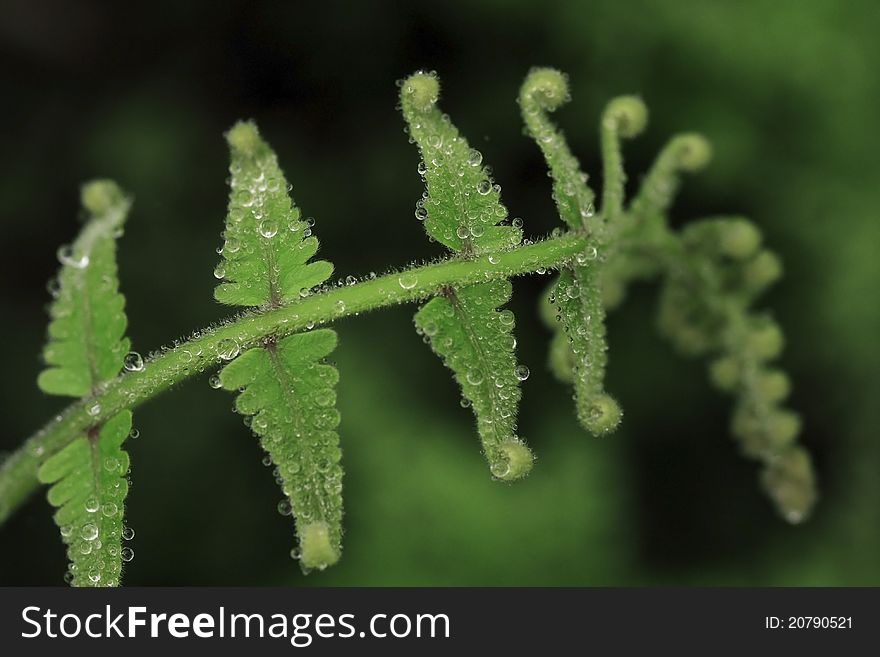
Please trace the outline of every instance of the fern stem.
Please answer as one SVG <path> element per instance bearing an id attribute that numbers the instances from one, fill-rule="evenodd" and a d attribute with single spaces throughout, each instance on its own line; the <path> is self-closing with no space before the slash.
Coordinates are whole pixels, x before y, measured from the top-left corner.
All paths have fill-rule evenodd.
<path id="1" fill-rule="evenodd" d="M 505 251 L 469 259 L 454 258 L 398 271 L 350 285 L 315 293 L 285 306 L 241 314 L 219 325 L 199 332 L 194 337 L 148 359 L 142 370 L 123 373 L 102 387 L 99 393 L 75 402 L 49 422 L 0 465 L 0 525 L 38 488 L 36 473 L 40 464 L 96 424 L 103 423 L 124 409 L 132 409 L 186 379 L 216 368 L 242 351 L 259 345 L 268 337 L 280 338 L 349 316 L 385 307 L 424 300 L 435 295 L 445 286 L 459 287 L 553 269 L 587 249 L 588 239 L 580 233 L 569 233 Z"/>

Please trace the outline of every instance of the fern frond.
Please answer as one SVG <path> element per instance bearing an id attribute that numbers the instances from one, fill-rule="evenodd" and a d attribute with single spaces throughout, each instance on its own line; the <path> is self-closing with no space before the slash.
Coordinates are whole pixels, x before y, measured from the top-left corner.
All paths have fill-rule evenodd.
<path id="1" fill-rule="evenodd" d="M 616 401 L 604 391 L 604 374 L 607 361 L 604 316 L 600 295 L 591 272 L 585 268 L 563 268 L 551 295 L 557 307 L 569 346 L 572 382 L 577 416 L 582 426 L 595 435 L 601 435 L 615 429 L 621 420 L 621 410 Z"/>
<path id="2" fill-rule="evenodd" d="M 818 497 L 809 455 L 794 443 L 801 427 L 799 416 L 781 406 L 790 392 L 789 378 L 768 364 L 782 352 L 783 338 L 780 328 L 769 316 L 749 311 L 752 301 L 781 271 L 778 259 L 769 252 L 760 249 L 761 235 L 754 225 L 742 218 L 711 218 L 692 223 L 682 233 L 681 267 L 668 273 L 661 294 L 659 326 L 681 352 L 692 355 L 716 354 L 709 369 L 713 384 L 736 397 L 731 429 L 745 455 L 763 462 L 762 484 L 782 515 L 791 522 L 799 522 L 808 515 Z"/>
<path id="3" fill-rule="evenodd" d="M 341 552 L 342 484 L 341 454 L 337 429 L 340 417 L 335 405 L 338 374 L 336 368 L 322 361 L 337 345 L 336 333 L 330 329 L 319 329 L 267 343 L 264 348 L 249 350 L 227 365 L 220 374 L 220 382 L 227 391 L 241 391 L 236 400 L 236 409 L 248 418 L 248 423 L 275 464 L 282 488 L 289 501 L 279 504 L 280 512 L 293 514 L 299 539 L 299 558 L 303 569 L 322 569 L 338 560 Z"/>
<path id="4" fill-rule="evenodd" d="M 531 468 L 533 459 L 528 449 L 516 436 L 516 414 L 521 395 L 519 382 L 529 374 L 526 369 L 517 366 L 514 354 L 513 315 L 509 310 L 499 312 L 498 307 L 508 303 L 513 289 L 508 280 L 457 289 L 449 289 L 423 306 L 415 316 L 416 327 L 429 339 L 432 348 L 452 371 L 461 388 L 464 399 L 470 404 L 476 414 L 478 431 L 492 474 L 498 479 L 511 480 L 524 476 Z"/>
<path id="5" fill-rule="evenodd" d="M 553 183 L 553 198 L 563 221 L 572 229 L 587 228 L 591 234 L 596 234 L 601 225 L 599 218 L 595 216 L 595 194 L 587 184 L 588 176 L 582 172 L 578 161 L 571 152 L 564 136 L 549 119 L 546 112 L 553 112 L 570 100 L 567 77 L 557 70 L 546 68 L 535 68 L 530 71 L 520 90 L 518 99 L 523 119 L 529 133 L 538 145 L 549 167 Z"/>
<path id="6" fill-rule="evenodd" d="M 339 372 L 321 361 L 334 350 L 337 340 L 334 330 L 323 329 L 279 339 L 267 338 L 261 346 L 244 352 L 222 370 L 219 381 L 226 390 L 240 391 L 235 408 L 248 418 L 247 422 L 275 464 L 278 479 L 288 500 L 279 504 L 279 511 L 294 514 L 299 543 L 298 557 L 304 570 L 325 568 L 338 560 L 341 550 L 342 482 L 335 390 Z M 309 289 L 326 281 L 334 267 L 328 261 L 308 261 L 318 249 L 318 239 L 311 235 L 311 223 L 303 220 L 289 193 L 289 187 L 270 146 L 260 137 L 255 124 L 242 122 L 226 133 L 231 152 L 231 191 L 222 251 L 223 261 L 214 274 L 226 281 L 215 288 L 216 300 L 229 304 L 278 307 L 308 294 Z"/>
<path id="7" fill-rule="evenodd" d="M 425 229 L 431 237 L 454 251 L 467 255 L 510 249 L 520 244 L 523 232 L 517 226 L 497 225 L 508 217 L 508 211 L 500 200 L 500 186 L 493 183 L 479 151 L 470 147 L 467 141 L 436 105 L 439 94 L 439 82 L 434 74 L 417 73 L 405 80 L 401 87 L 401 108 L 411 136 L 418 145 L 422 158 L 419 169 L 427 188 L 426 196 L 417 203 L 416 217 L 424 221 Z"/>
<path id="8" fill-rule="evenodd" d="M 121 231 L 131 203 L 112 181 L 96 181 L 83 186 L 82 203 L 89 216 L 77 239 L 71 245 L 60 248 L 58 254 L 61 266 L 53 292 L 54 300 L 50 307 L 49 341 L 42 354 L 48 366 L 38 377 L 38 385 L 45 393 L 74 397 L 83 397 L 96 391 L 100 384 L 116 376 L 122 368 L 124 357 L 131 343 L 124 336 L 127 324 L 124 308 L 124 298 L 118 291 L 115 241 Z"/>
<path id="9" fill-rule="evenodd" d="M 593 238 L 586 251 L 562 268 L 551 293 L 558 310 L 560 325 L 551 343 L 549 361 L 558 378 L 570 380 L 573 386 L 578 419 L 584 428 L 595 435 L 607 433 L 619 424 L 621 416 L 619 405 L 604 389 L 604 377 L 607 358 L 605 315 L 599 280 L 606 249 L 610 220 L 616 219 L 622 205 L 623 172 L 618 140 L 619 136 L 635 136 L 644 126 L 648 115 L 640 100 L 625 96 L 611 102 L 602 120 L 603 155 L 606 177 L 602 213 L 596 216 L 593 204 L 594 195 L 577 160 L 571 152 L 564 137 L 548 118 L 547 112 L 554 111 L 570 99 L 567 78 L 559 71 L 544 68 L 532 70 L 521 87 L 519 101 L 526 127 L 542 151 L 553 179 L 553 197 L 562 220 L 574 230 L 584 230 Z"/>
<path id="10" fill-rule="evenodd" d="M 517 365 L 514 353 L 513 312 L 498 309 L 511 299 L 511 285 L 507 280 L 458 288 L 448 287 L 419 310 L 414 319 L 418 331 L 428 338 L 433 349 L 453 372 L 465 399 L 476 415 L 479 436 L 492 473 L 497 479 L 512 480 L 526 475 L 532 467 L 533 455 L 516 434 L 516 415 L 521 394 L 519 383 L 527 377 L 528 369 Z M 428 191 L 417 205 L 416 216 L 423 220 L 429 236 L 465 257 L 511 249 L 522 241 L 522 233 L 518 225 L 497 225 L 507 217 L 507 210 L 500 200 L 500 186 L 493 183 L 478 151 L 471 148 L 452 123 L 438 108 L 439 82 L 434 74 L 416 73 L 401 84 L 401 107 L 411 135 L 417 144 L 423 160 L 419 167 Z"/>
<path id="11" fill-rule="evenodd" d="M 254 122 L 239 122 L 226 135 L 231 150 L 230 179 L 231 190 L 220 263 L 215 270 L 215 276 L 223 282 L 216 286 L 214 296 L 221 303 L 246 306 L 278 306 L 298 298 L 329 278 L 333 270 L 332 264 L 321 260 L 309 262 L 318 250 L 318 239 L 311 235 L 311 224 L 302 218 L 300 210 L 292 203 L 287 182 L 278 164 L 276 155 L 260 136 Z"/>
<path id="12" fill-rule="evenodd" d="M 59 249 L 60 270 L 54 292 L 55 300 L 50 307 L 49 342 L 44 350 L 44 358 L 50 366 L 38 376 L 38 385 L 44 392 L 57 395 L 80 397 L 95 395 L 130 362 L 132 368 L 144 367 L 138 354 L 126 359 L 131 341 L 123 335 L 127 325 L 123 297 L 118 291 L 115 239 L 120 235 L 131 203 L 113 181 L 100 180 L 84 185 L 81 195 L 82 204 L 88 215 L 85 225 L 72 245 Z M 54 484 L 48 495 L 49 502 L 60 509 L 54 514 L 70 560 L 68 576 L 73 586 L 118 586 L 123 558 L 134 553 L 120 547 L 129 460 L 121 445 L 131 430 L 131 413 L 125 410 L 102 424 L 94 423 L 81 435 L 46 461 L 38 471 L 39 481 Z M 89 407 L 89 415 L 101 406 L 95 401 Z"/>
<path id="13" fill-rule="evenodd" d="M 131 549 L 122 547 L 124 501 L 128 491 L 127 473 L 129 465 L 129 456 L 120 447 L 131 431 L 132 416 L 130 411 L 122 411 L 104 424 L 75 439 L 43 464 L 37 473 L 40 482 L 52 485 L 48 493 L 48 501 L 57 509 L 54 519 L 68 548 L 67 555 L 70 560 L 68 577 L 73 586 L 116 586 L 120 583 L 122 561 L 129 561 L 133 556 Z"/>

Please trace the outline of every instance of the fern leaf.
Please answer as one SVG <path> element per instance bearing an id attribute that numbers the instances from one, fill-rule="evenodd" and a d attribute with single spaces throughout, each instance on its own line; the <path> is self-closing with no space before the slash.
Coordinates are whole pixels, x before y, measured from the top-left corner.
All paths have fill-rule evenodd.
<path id="1" fill-rule="evenodd" d="M 524 476 L 532 466 L 532 457 L 527 447 L 515 436 L 517 407 L 521 396 L 519 381 L 527 376 L 527 371 L 517 366 L 513 349 L 515 342 L 512 333 L 514 318 L 509 310 L 499 312 L 498 308 L 509 301 L 512 291 L 511 282 L 505 280 L 456 290 L 449 289 L 423 306 L 415 316 L 416 327 L 429 339 L 432 348 L 453 372 L 465 399 L 472 407 L 477 417 L 478 430 L 492 474 L 499 479 L 511 480 Z"/>
<path id="2" fill-rule="evenodd" d="M 424 221 L 425 229 L 431 237 L 454 251 L 471 254 L 503 250 L 518 246 L 522 239 L 522 232 L 517 226 L 497 225 L 508 216 L 507 210 L 500 200 L 500 186 L 494 184 L 482 162 L 482 154 L 469 146 L 468 142 L 436 105 L 439 94 L 439 82 L 434 74 L 418 73 L 404 81 L 401 88 L 401 106 L 410 134 L 418 145 L 423 159 L 418 168 L 427 186 L 427 195 L 417 203 L 416 216 Z"/>
<path id="3" fill-rule="evenodd" d="M 278 164 L 276 155 L 258 133 L 256 125 L 250 122 L 239 122 L 226 135 L 231 150 L 230 179 L 231 189 L 221 262 L 215 270 L 215 276 L 223 281 L 215 289 L 215 298 L 223 304 L 249 306 L 278 305 L 299 298 L 301 293 L 327 280 L 334 270 L 332 264 L 321 260 L 309 262 L 318 250 L 318 239 L 312 236 L 310 223 L 302 219 L 300 210 L 293 203 L 288 193 L 288 184 Z"/>
<path id="4" fill-rule="evenodd" d="M 117 375 L 123 366 L 131 342 L 124 335 L 127 324 L 123 297 L 118 291 L 115 240 L 120 234 L 131 203 L 114 182 L 93 181 L 82 188 L 82 203 L 89 216 L 75 243 L 59 250 L 60 269 L 53 303 L 50 308 L 49 342 L 43 352 L 49 368 L 40 373 L 37 385 L 49 394 L 79 397 L 97 393 L 103 384 Z M 70 582 L 75 586 L 115 586 L 119 584 L 123 558 L 133 552 L 120 546 L 129 459 L 121 447 L 131 428 L 131 413 L 125 410 L 102 425 L 97 424 L 45 462 L 37 473 L 41 482 L 54 484 L 48 494 L 49 503 L 60 508 L 54 516 L 68 549 Z"/>
<path id="5" fill-rule="evenodd" d="M 236 401 L 237 410 L 248 417 L 248 422 L 277 467 L 277 477 L 288 500 L 280 504 L 279 509 L 295 516 L 300 562 L 304 570 L 322 569 L 336 562 L 341 552 L 342 478 L 334 387 L 338 379 L 337 369 L 320 361 L 336 348 L 336 333 L 328 328 L 278 340 L 267 339 L 263 346 L 246 351 L 223 369 L 219 379 L 226 390 L 242 390 Z M 334 267 L 327 261 L 309 261 L 319 248 L 317 238 L 311 235 L 311 223 L 304 220 L 289 195 L 289 187 L 270 146 L 262 140 L 254 123 L 240 122 L 226 134 L 231 152 L 231 189 L 221 262 L 214 274 L 225 281 L 215 288 L 215 298 L 222 303 L 249 306 L 280 306 L 298 298 L 330 277 Z"/>
<path id="6" fill-rule="evenodd" d="M 249 417 L 249 424 L 276 466 L 283 490 L 289 501 L 278 506 L 282 512 L 293 513 L 299 538 L 299 558 L 304 569 L 323 568 L 336 562 L 341 552 L 342 482 L 341 454 L 337 429 L 340 419 L 335 403 L 338 374 L 336 368 L 321 361 L 335 349 L 337 338 L 332 329 L 321 329 L 293 335 L 242 354 L 222 370 L 219 381 L 226 390 L 241 391 L 236 400 L 236 410 Z"/>
<path id="7" fill-rule="evenodd" d="M 429 338 L 432 348 L 453 372 L 462 390 L 463 397 L 476 414 L 478 431 L 492 474 L 498 479 L 511 480 L 524 476 L 531 468 L 534 457 L 516 433 L 516 414 L 521 393 L 519 384 L 527 375 L 528 369 L 517 365 L 514 353 L 513 313 L 499 308 L 510 300 L 511 286 L 507 280 L 455 289 L 449 288 L 423 306 L 414 317 L 417 329 Z M 473 149 L 436 105 L 439 93 L 439 82 L 433 74 L 417 73 L 403 82 L 401 88 L 401 107 L 411 135 L 418 145 L 423 160 L 419 167 L 428 191 L 417 205 L 416 216 L 423 220 L 429 236 L 465 257 L 513 248 L 522 241 L 522 232 L 517 225 L 497 225 L 507 217 L 507 210 L 500 201 L 500 187 L 493 183 L 478 151 Z"/>
<path id="8" fill-rule="evenodd" d="M 587 250 L 561 269 L 552 293 L 561 325 L 551 343 L 549 361 L 558 378 L 572 380 L 578 419 L 584 428 L 595 435 L 609 432 L 619 424 L 621 413 L 618 403 L 604 391 L 604 376 L 606 363 L 605 314 L 598 281 L 607 231 L 605 205 L 611 205 L 612 214 L 619 212 L 622 193 L 622 167 L 617 140 L 618 132 L 629 136 L 640 131 L 647 118 L 639 100 L 627 97 L 619 99 L 609 107 L 603 119 L 603 155 L 606 161 L 606 187 L 602 215 L 595 215 L 594 196 L 576 158 L 572 154 L 562 133 L 555 128 L 546 113 L 557 109 L 570 99 L 567 78 L 557 70 L 532 69 L 521 88 L 519 101 L 526 127 L 539 146 L 549 167 L 553 183 L 553 197 L 562 220 L 574 230 L 586 230 L 594 238 Z M 559 337 L 560 333 L 567 338 L 570 353 L 565 353 L 564 338 Z"/>
<path id="9" fill-rule="evenodd" d="M 118 291 L 115 239 L 120 233 L 131 203 L 114 183 L 109 181 L 95 181 L 83 187 L 82 200 L 89 217 L 75 242 L 59 249 L 60 269 L 54 293 L 55 299 L 50 308 L 49 341 L 42 354 L 48 366 L 38 377 L 38 385 L 46 393 L 65 396 L 81 397 L 94 392 L 101 383 L 114 377 L 119 373 L 130 344 L 124 336 L 127 322 L 124 312 L 124 298 Z"/>
<path id="10" fill-rule="evenodd" d="M 568 269 L 561 269 L 558 280 L 553 290 L 553 297 L 567 336 L 571 353 L 572 377 L 577 415 L 582 426 L 595 435 L 601 435 L 615 429 L 621 418 L 621 411 L 616 401 L 604 391 L 604 375 L 607 359 L 607 345 L 605 339 L 604 311 L 593 274 L 588 268 Z"/>
<path id="11" fill-rule="evenodd" d="M 128 482 L 125 477 L 129 466 L 129 457 L 120 447 L 131 430 L 132 414 L 125 410 L 106 422 L 74 440 L 44 463 L 37 472 L 41 483 L 52 484 L 47 499 L 57 509 L 54 519 L 68 548 L 69 574 L 73 586 L 118 586 L 120 579 L 122 561 L 130 560 L 134 553 L 121 545 L 123 530 L 123 508 L 128 489 Z"/>
<path id="12" fill-rule="evenodd" d="M 529 133 L 537 143 L 549 167 L 553 183 L 553 198 L 563 221 L 572 229 L 589 228 L 594 234 L 600 226 L 599 217 L 595 218 L 594 193 L 587 184 L 588 176 L 582 172 L 579 162 L 570 151 L 563 133 L 557 129 L 549 119 L 546 113 L 554 111 L 570 100 L 567 77 L 557 70 L 546 68 L 535 68 L 530 72 L 521 88 L 518 98 L 523 119 Z"/>

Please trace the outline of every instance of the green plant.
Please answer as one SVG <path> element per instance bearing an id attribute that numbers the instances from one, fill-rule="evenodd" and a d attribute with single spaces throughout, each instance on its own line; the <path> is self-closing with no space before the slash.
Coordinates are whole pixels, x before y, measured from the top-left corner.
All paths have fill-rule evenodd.
<path id="1" fill-rule="evenodd" d="M 121 446 L 131 430 L 131 409 L 182 380 L 220 366 L 210 385 L 238 393 L 236 407 L 271 458 L 286 499 L 278 509 L 294 516 L 298 538 L 297 556 L 304 571 L 336 563 L 341 553 L 342 482 L 335 387 L 339 372 L 325 361 L 336 346 L 336 333 L 326 326 L 338 318 L 401 303 L 425 302 L 415 315 L 416 329 L 450 369 L 462 390 L 462 404 L 473 409 L 483 450 L 494 478 L 510 482 L 529 473 L 534 457 L 515 430 L 521 383 L 529 370 L 516 362 L 513 312 L 501 308 L 511 297 L 510 277 L 555 269 L 560 273 L 542 302 L 542 312 L 553 331 L 548 364 L 559 379 L 572 385 L 578 420 L 594 436 L 611 432 L 621 420 L 620 405 L 603 389 L 606 353 L 604 314 L 622 301 L 628 284 L 635 279 L 661 278 L 660 328 L 684 354 L 712 355 L 711 381 L 736 397 L 732 428 L 745 454 L 762 462 L 762 484 L 782 514 L 793 523 L 805 518 L 816 499 L 809 455 L 794 443 L 799 427 L 797 416 L 779 406 L 789 391 L 788 377 L 767 365 L 782 349 L 781 331 L 768 315 L 750 311 L 755 298 L 782 273 L 777 257 L 761 247 L 760 232 L 743 218 L 709 218 L 673 233 L 665 218 L 683 172 L 700 170 L 711 159 L 708 142 L 694 133 L 674 137 L 661 152 L 634 199 L 626 206 L 620 140 L 636 136 L 647 124 L 647 109 L 638 97 L 618 97 L 604 110 L 600 127 L 605 182 L 600 209 L 568 145 L 547 116 L 569 99 L 567 78 L 553 69 L 534 69 L 518 95 L 524 121 L 549 165 L 554 198 L 564 225 L 544 240 L 523 239 L 521 219 L 510 219 L 483 159 L 438 108 L 439 84 L 434 73 L 417 73 L 401 83 L 400 101 L 408 132 L 422 154 L 418 169 L 428 188 L 414 210 L 430 238 L 453 251 L 450 257 L 381 275 L 330 283 L 331 263 L 313 259 L 319 244 L 293 201 L 275 155 L 251 123 L 238 123 L 226 135 L 231 151 L 231 189 L 215 299 L 245 309 L 233 318 L 144 358 L 129 349 L 123 299 L 117 290 L 115 248 L 130 202 L 112 181 L 96 181 L 83 186 L 82 199 L 88 218 L 75 243 L 58 251 L 61 263 L 44 357 L 48 366 L 37 382 L 45 393 L 79 398 L 10 456 L 0 468 L 0 521 L 5 520 L 40 483 L 52 484 L 48 494 L 70 558 L 68 575 L 74 585 L 115 585 L 132 550 L 123 547 L 128 458 Z"/>

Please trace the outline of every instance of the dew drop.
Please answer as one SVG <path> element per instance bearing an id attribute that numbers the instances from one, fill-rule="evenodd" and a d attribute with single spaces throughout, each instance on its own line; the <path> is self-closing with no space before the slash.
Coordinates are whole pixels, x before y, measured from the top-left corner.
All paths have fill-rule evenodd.
<path id="1" fill-rule="evenodd" d="M 131 372 L 136 372 L 144 370 L 144 362 L 142 357 L 137 351 L 130 351 L 124 358 L 123 365 L 125 370 Z"/>
<path id="2" fill-rule="evenodd" d="M 221 388 L 222 384 L 220 377 L 215 374 L 210 377 L 208 381 L 209 385 L 212 389 L 217 389 Z"/>
<path id="3" fill-rule="evenodd" d="M 100 413 L 101 409 L 99 402 L 94 402 L 87 410 L 88 415 L 95 417 Z"/>
<path id="4" fill-rule="evenodd" d="M 468 156 L 468 164 L 474 167 L 478 166 L 482 163 L 483 157 L 479 150 L 471 149 Z"/>
<path id="5" fill-rule="evenodd" d="M 497 478 L 502 478 L 508 475 L 510 471 L 510 464 L 506 461 L 496 461 L 490 465 L 490 470 L 493 476 Z"/>
<path id="6" fill-rule="evenodd" d="M 528 367 L 524 365 L 518 365 L 515 370 L 515 374 L 516 378 L 520 381 L 525 381 L 530 376 L 530 371 Z"/>
<path id="7" fill-rule="evenodd" d="M 129 541 L 133 539 L 135 535 L 135 531 L 131 528 L 126 526 L 127 527 L 123 527 L 121 534 L 123 540 Z"/>
<path id="8" fill-rule="evenodd" d="M 398 277 L 398 282 L 401 288 L 407 290 L 413 289 L 417 284 L 418 280 L 417 275 L 411 272 L 407 272 L 402 274 Z"/>
<path id="9" fill-rule="evenodd" d="M 466 379 L 469 384 L 474 385 L 479 385 L 483 380 L 483 374 L 480 370 L 476 369 L 470 369 L 466 374 Z"/>
<path id="10" fill-rule="evenodd" d="M 286 498 L 278 502 L 277 509 L 279 514 L 284 516 L 288 516 L 292 514 L 292 507 L 290 501 Z"/>
<path id="11" fill-rule="evenodd" d="M 220 263 L 214 268 L 213 273 L 214 277 L 219 280 L 223 279 L 226 275 L 225 266 L 223 263 Z"/>
<path id="12" fill-rule="evenodd" d="M 233 338 L 225 338 L 218 342 L 216 349 L 218 357 L 226 362 L 232 360 L 240 354 L 240 346 L 237 340 Z"/>
<path id="13" fill-rule="evenodd" d="M 95 524 L 91 523 L 86 523 L 82 528 L 81 533 L 81 537 L 86 541 L 90 542 L 95 540 L 98 536 L 99 532 L 98 528 Z"/>
<path id="14" fill-rule="evenodd" d="M 259 225 L 259 231 L 262 237 L 269 239 L 273 238 L 278 232 L 278 227 L 276 222 L 272 220 L 268 219 L 264 219 Z"/>
<path id="15" fill-rule="evenodd" d="M 127 562 L 131 562 L 134 558 L 135 554 L 133 549 L 129 547 L 123 547 L 120 554 L 122 561 Z"/>
<path id="16" fill-rule="evenodd" d="M 98 499 L 95 497 L 89 497 L 85 502 L 85 510 L 89 513 L 96 513 L 100 506 Z"/>
<path id="17" fill-rule="evenodd" d="M 87 267 L 89 263 L 89 257 L 87 254 L 77 255 L 74 253 L 74 249 L 69 245 L 64 245 L 58 248 L 57 255 L 58 259 L 61 264 L 78 269 L 83 269 Z"/>
<path id="18" fill-rule="evenodd" d="M 492 190 L 492 186 L 489 181 L 484 179 L 477 186 L 477 190 L 479 194 L 483 195 L 487 195 Z"/>

